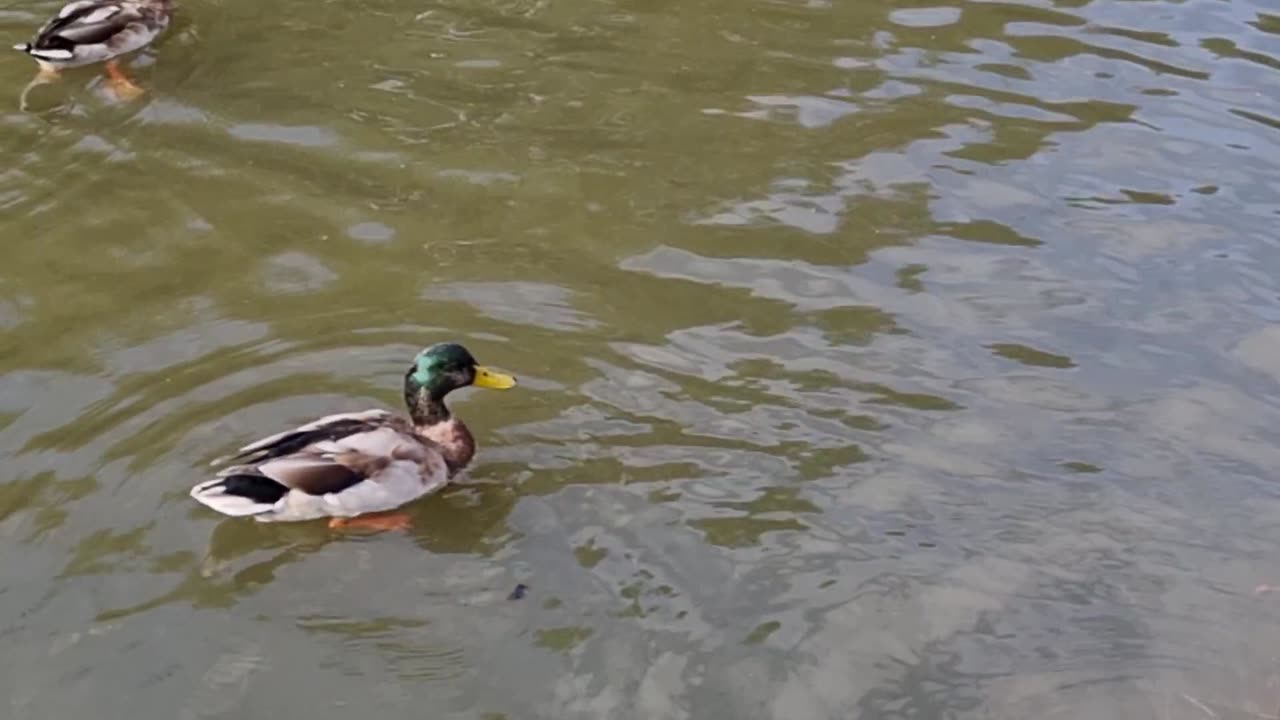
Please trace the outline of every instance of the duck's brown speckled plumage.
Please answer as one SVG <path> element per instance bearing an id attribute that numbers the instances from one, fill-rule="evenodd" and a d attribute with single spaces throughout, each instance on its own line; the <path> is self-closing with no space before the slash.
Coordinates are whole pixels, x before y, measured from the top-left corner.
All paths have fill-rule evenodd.
<path id="1" fill-rule="evenodd" d="M 141 48 L 148 44 L 169 25 L 171 13 L 170 0 L 77 0 L 66 5 L 39 30 L 31 42 L 19 44 L 14 48 L 31 56 L 42 65 L 53 69 L 79 66 L 106 61 Z"/>
<path id="2" fill-rule="evenodd" d="M 472 434 L 465 424 L 455 418 L 431 425 L 420 426 L 416 429 L 420 435 L 436 443 L 441 450 L 452 476 L 466 467 L 475 454 L 476 444 Z"/>

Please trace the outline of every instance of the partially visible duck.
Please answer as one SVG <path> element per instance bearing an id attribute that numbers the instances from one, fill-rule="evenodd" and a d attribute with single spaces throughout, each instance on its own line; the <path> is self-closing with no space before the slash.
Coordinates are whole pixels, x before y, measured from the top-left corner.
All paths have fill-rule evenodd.
<path id="1" fill-rule="evenodd" d="M 109 85 L 116 96 L 122 100 L 135 99 L 143 94 L 143 90 L 133 83 L 118 66 L 117 58 L 148 45 L 168 26 L 171 18 L 171 0 L 74 0 L 61 8 L 57 15 L 42 27 L 31 42 L 19 44 L 13 48 L 32 56 L 39 63 L 40 71 L 23 92 L 23 105 L 30 88 L 55 80 L 62 69 L 105 62 Z"/>

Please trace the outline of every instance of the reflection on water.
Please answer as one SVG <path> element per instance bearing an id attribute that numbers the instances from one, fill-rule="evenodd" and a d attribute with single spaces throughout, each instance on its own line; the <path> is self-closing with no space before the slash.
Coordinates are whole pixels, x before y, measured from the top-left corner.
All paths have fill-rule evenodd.
<path id="1" fill-rule="evenodd" d="M 139 105 L 112 105 L 99 95 L 100 72 L 86 68 L 34 93 L 31 114 L 15 109 L 31 65 L 16 55 L 0 74 L 15 103 L 0 111 L 0 201 L 9 240 L 0 282 L 0 531 L 8 551 L 0 568 L 4 718 L 305 716 L 628 718 L 1260 718 L 1280 707 L 1274 600 L 1251 589 L 1280 579 L 1273 515 L 1280 376 L 1275 228 L 1280 105 L 1268 91 L 1280 66 L 1280 15 L 1260 1 L 978 1 L 915 7 L 889 2 L 634 3 L 249 3 L 226 0 L 184 6 L 173 29 L 132 71 L 151 92 Z M 342 537 L 317 524 L 276 527 L 212 516 L 185 496 L 217 456 L 290 423 L 337 411 L 399 406 L 402 371 L 418 347 L 451 337 L 522 378 L 520 393 L 464 395 L 454 403 L 482 442 L 480 461 L 459 485 L 410 507 L 410 533 Z M 17 42 L 57 4 L 0 11 L 0 24 Z"/>

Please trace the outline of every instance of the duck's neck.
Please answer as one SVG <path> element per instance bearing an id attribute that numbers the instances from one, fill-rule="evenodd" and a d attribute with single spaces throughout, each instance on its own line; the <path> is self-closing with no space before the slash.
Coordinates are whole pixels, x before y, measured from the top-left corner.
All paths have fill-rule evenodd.
<path id="1" fill-rule="evenodd" d="M 424 390 L 406 397 L 412 420 L 418 433 L 438 445 L 449 469 L 451 476 L 463 469 L 471 460 L 475 453 L 475 441 L 469 430 L 463 422 L 452 415 L 441 397 L 436 397 Z"/>

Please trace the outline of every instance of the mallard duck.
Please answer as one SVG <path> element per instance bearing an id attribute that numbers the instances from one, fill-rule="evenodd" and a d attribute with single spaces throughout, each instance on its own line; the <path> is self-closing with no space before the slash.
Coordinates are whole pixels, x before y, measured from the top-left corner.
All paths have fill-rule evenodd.
<path id="1" fill-rule="evenodd" d="M 39 63 L 40 71 L 23 92 L 23 105 L 28 92 L 34 87 L 55 80 L 61 69 L 81 66 L 105 61 L 109 84 L 118 98 L 125 100 L 137 98 L 144 92 L 129 80 L 119 67 L 115 58 L 146 46 L 169 25 L 171 14 L 171 0 L 75 0 L 66 5 L 38 31 L 33 42 L 18 44 L 13 48 L 32 56 Z"/>
<path id="2" fill-rule="evenodd" d="M 409 411 L 407 420 L 381 409 L 332 415 L 247 445 L 227 461 L 239 463 L 221 470 L 215 479 L 197 485 L 189 492 L 197 501 L 227 516 L 250 516 L 261 522 L 298 521 L 330 517 L 330 527 L 361 526 L 382 529 L 407 527 L 408 515 L 387 512 L 442 488 L 471 461 L 477 443 L 464 423 L 452 414 L 443 401 L 449 392 L 468 385 L 504 390 L 516 385 L 514 377 L 478 365 L 469 351 L 457 343 L 431 345 L 417 354 L 404 379 L 404 398 Z"/>

